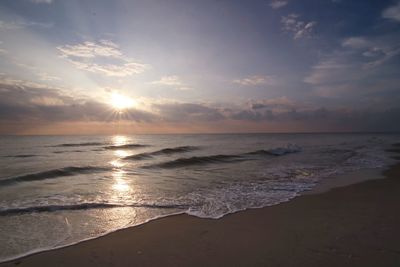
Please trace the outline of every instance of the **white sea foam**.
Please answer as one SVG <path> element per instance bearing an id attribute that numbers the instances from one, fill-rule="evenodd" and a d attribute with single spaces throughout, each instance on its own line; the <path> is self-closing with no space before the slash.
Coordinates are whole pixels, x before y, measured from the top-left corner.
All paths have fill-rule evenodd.
<path id="1" fill-rule="evenodd" d="M 0 234 L 0 244 L 8 244 L 0 253 L 0 261 L 71 244 L 103 235 L 122 228 L 141 224 L 151 220 L 175 214 L 184 213 L 198 217 L 218 219 L 227 214 L 243 210 L 274 205 L 287 201 L 308 191 L 325 178 L 346 172 L 367 168 L 380 168 L 392 162 L 384 150 L 398 136 L 381 136 L 377 138 L 367 135 L 237 135 L 216 135 L 214 136 L 161 137 L 136 136 L 119 145 L 103 137 L 93 140 L 77 137 L 70 140 L 52 140 L 41 143 L 40 148 L 10 147 L 0 143 L 4 155 L 15 153 L 26 155 L 40 154 L 55 160 L 41 161 L 38 157 L 22 158 L 0 157 L 0 165 L 5 171 L 0 180 L 31 175 L 22 181 L 4 182 L 7 186 L 0 186 L 0 223 L 4 229 Z M 120 160 L 120 165 L 95 171 L 72 169 L 74 175 L 65 175 L 59 179 L 41 179 L 45 176 L 58 178 L 55 170 L 70 171 L 69 166 L 107 166 L 113 160 Z M 59 144 L 81 144 L 82 153 L 65 153 L 54 155 L 52 149 Z M 118 149 L 132 150 L 139 155 L 151 155 L 140 165 L 137 160 L 122 160 L 126 153 L 119 153 Z M 53 226 L 52 236 L 44 238 L 48 232 L 48 224 Z M 101 145 L 101 150 L 93 150 L 93 145 Z M 107 144 L 109 149 L 104 149 L 102 144 Z M 19 238 L 22 234 L 30 238 Z"/>

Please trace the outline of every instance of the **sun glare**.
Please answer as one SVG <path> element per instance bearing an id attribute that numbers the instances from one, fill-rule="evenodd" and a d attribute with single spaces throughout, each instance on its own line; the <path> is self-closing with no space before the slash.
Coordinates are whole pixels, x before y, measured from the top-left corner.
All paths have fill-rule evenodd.
<path id="1" fill-rule="evenodd" d="M 112 93 L 111 98 L 111 104 L 113 108 L 119 111 L 120 111 L 134 107 L 136 104 L 136 102 L 132 99 L 126 96 L 122 95 L 118 93 Z"/>

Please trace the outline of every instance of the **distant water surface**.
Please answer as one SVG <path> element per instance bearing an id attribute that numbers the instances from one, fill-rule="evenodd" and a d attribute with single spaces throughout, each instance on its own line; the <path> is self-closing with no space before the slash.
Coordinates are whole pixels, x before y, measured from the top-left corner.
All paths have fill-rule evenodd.
<path id="1" fill-rule="evenodd" d="M 137 225 L 159 217 L 180 213 L 187 213 L 198 217 L 219 218 L 226 214 L 246 209 L 273 205 L 289 200 L 305 191 L 310 189 L 327 177 L 359 169 L 384 167 L 392 162 L 384 149 L 400 139 L 400 135 L 386 134 L 223 134 L 217 135 L 143 135 L 121 136 L 0 136 L 0 261 L 39 251 L 67 245 L 106 234 L 125 227 Z"/>

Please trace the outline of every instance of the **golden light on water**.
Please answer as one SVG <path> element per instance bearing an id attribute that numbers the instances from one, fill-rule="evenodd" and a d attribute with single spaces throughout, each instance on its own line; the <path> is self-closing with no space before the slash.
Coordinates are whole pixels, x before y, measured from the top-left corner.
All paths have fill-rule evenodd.
<path id="1" fill-rule="evenodd" d="M 127 144 L 128 140 L 129 139 L 125 136 L 121 135 L 116 135 L 112 137 L 112 144 L 115 145 L 122 145 Z"/>
<path id="2" fill-rule="evenodd" d="M 116 169 L 112 171 L 112 176 L 114 180 L 114 182 L 112 185 L 112 189 L 120 194 L 124 194 L 128 193 L 131 189 L 130 187 L 125 180 L 125 171 L 121 169 L 125 164 L 120 159 L 129 155 L 127 152 L 121 149 L 118 149 L 113 152 L 114 154 L 117 158 L 109 162 Z M 116 146 L 124 145 L 128 143 L 128 138 L 125 136 L 121 135 L 117 135 L 112 137 L 112 144 Z"/>
<path id="3" fill-rule="evenodd" d="M 114 183 L 112 186 L 113 189 L 121 193 L 126 193 L 131 190 L 131 188 L 127 183 L 124 178 L 125 176 L 125 171 L 119 170 L 114 172 L 113 173 L 112 175 L 114 179 Z"/>
<path id="4" fill-rule="evenodd" d="M 123 150 L 116 150 L 115 152 L 114 150 L 114 155 L 120 158 L 121 158 L 125 157 L 129 155 L 129 153 Z"/>
<path id="5" fill-rule="evenodd" d="M 128 156 L 130 154 L 124 150 L 120 149 L 113 151 L 114 155 L 118 158 L 109 162 L 112 166 L 116 168 L 120 168 L 124 166 L 125 164 L 120 159 Z M 124 145 L 128 143 L 128 138 L 124 136 L 120 135 L 117 135 L 112 137 L 112 144 L 116 146 Z"/>
<path id="6" fill-rule="evenodd" d="M 118 160 L 114 160 L 109 163 L 114 167 L 117 168 L 123 167 L 125 164 Z"/>

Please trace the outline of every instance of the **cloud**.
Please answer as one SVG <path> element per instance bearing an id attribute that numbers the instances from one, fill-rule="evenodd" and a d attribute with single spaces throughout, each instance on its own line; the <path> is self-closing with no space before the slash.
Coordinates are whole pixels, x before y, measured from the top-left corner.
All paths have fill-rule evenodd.
<path id="1" fill-rule="evenodd" d="M 114 64 L 103 64 L 91 63 L 81 62 L 74 60 L 69 60 L 73 65 L 79 69 L 98 74 L 103 74 L 107 76 L 116 77 L 123 77 L 141 73 L 147 68 L 144 64 L 132 62 L 128 63 L 123 63 L 118 65 Z"/>
<path id="2" fill-rule="evenodd" d="M 68 45 L 57 47 L 57 49 L 61 52 L 62 56 L 66 58 L 73 57 L 86 58 L 105 57 L 122 58 L 122 53 L 119 49 L 118 45 L 110 41 L 106 40 L 101 40 L 97 43 L 87 41 L 81 44 L 73 45 Z"/>
<path id="3" fill-rule="evenodd" d="M 169 86 L 174 87 L 179 90 L 191 90 L 192 88 L 188 86 L 185 85 L 181 80 L 179 76 L 175 75 L 170 75 L 172 76 L 164 76 L 159 79 L 161 80 L 150 82 L 153 84 L 158 85 Z"/>
<path id="4" fill-rule="evenodd" d="M 400 22 L 400 2 L 399 2 L 393 6 L 390 7 L 386 9 L 382 12 L 382 17 L 388 19 L 394 20 L 395 21 Z"/>
<path id="5" fill-rule="evenodd" d="M 28 0 L 31 2 L 37 4 L 49 4 L 53 3 L 53 0 Z"/>
<path id="6" fill-rule="evenodd" d="M 88 41 L 81 44 L 71 45 L 66 45 L 57 47 L 61 55 L 61 57 L 66 59 L 79 69 L 98 74 L 115 77 L 123 77 L 141 73 L 145 71 L 149 66 L 145 64 L 139 63 L 123 55 L 123 54 L 118 45 L 108 40 L 101 40 L 97 43 Z"/>
<path id="7" fill-rule="evenodd" d="M 349 109 L 316 107 L 317 106 L 307 105 L 291 100 L 286 97 L 281 97 L 273 99 L 250 100 L 243 108 L 231 109 L 225 113 L 225 117 L 229 120 L 239 121 L 245 126 L 248 122 L 252 122 L 258 125 L 273 125 L 273 129 L 286 129 L 301 131 L 372 131 L 396 131 L 400 130 L 400 126 L 392 124 L 400 114 L 400 108 L 388 108 L 380 110 L 374 110 L 370 108 Z"/>
<path id="8" fill-rule="evenodd" d="M 8 54 L 8 51 L 2 48 L 0 48 L 0 55 L 3 54 L 3 55 Z M 0 42 L 0 44 L 1 44 L 1 43 Z"/>
<path id="9" fill-rule="evenodd" d="M 288 1 L 282 0 L 273 0 L 270 2 L 270 6 L 274 9 L 278 9 L 283 7 L 287 5 L 288 3 Z"/>
<path id="10" fill-rule="evenodd" d="M 190 103 L 182 103 L 176 102 L 174 103 L 162 103 L 153 105 L 153 107 L 159 115 L 162 120 L 167 121 L 175 122 L 176 121 L 184 121 L 196 123 L 194 122 L 198 121 L 216 121 L 225 119 L 224 115 L 222 114 L 220 110 L 216 108 L 210 107 L 204 104 Z"/>
<path id="11" fill-rule="evenodd" d="M 300 131 L 333 130 L 400 130 L 400 125 L 395 123 L 400 115 L 400 108 L 389 107 L 377 111 L 371 108 L 363 109 L 331 109 L 302 104 L 283 96 L 278 98 L 249 100 L 241 105 L 208 103 L 185 103 L 174 101 L 149 101 L 149 111 L 132 109 L 127 116 L 123 118 L 125 125 L 133 125 L 140 123 L 140 129 L 145 132 L 144 125 L 156 132 L 162 125 L 171 132 L 175 130 L 184 131 L 190 129 L 205 131 L 209 130 L 228 131 L 247 131 L 251 128 L 259 131 L 266 130 L 296 130 Z M 86 129 L 85 131 L 93 132 L 92 125 L 104 125 L 98 131 L 109 131 L 112 124 L 121 119 L 111 116 L 109 105 L 86 97 L 72 97 L 61 89 L 21 80 L 0 78 L 0 133 L 33 133 L 37 132 L 46 133 L 46 129 L 51 132 L 64 133 L 68 129 L 74 128 L 75 133 L 86 133 L 78 130 L 78 126 Z M 134 125 L 132 129 L 137 129 Z"/>
<path id="12" fill-rule="evenodd" d="M 371 36 L 351 37 L 342 41 L 342 46 L 329 53 L 322 55 L 318 63 L 313 66 L 309 74 L 304 78 L 304 82 L 311 86 L 313 94 L 339 106 L 350 106 L 356 103 L 358 106 L 382 108 L 397 107 L 400 100 L 398 93 L 398 85 L 400 82 L 399 64 L 394 58 L 400 54 L 400 48 L 398 45 L 398 37 L 395 35 L 383 35 L 381 36 Z"/>
<path id="13" fill-rule="evenodd" d="M 105 103 L 94 100 L 87 97 L 72 97 L 61 89 L 48 86 L 43 84 L 8 78 L 0 78 L 0 123 L 11 122 L 18 122 L 22 124 L 32 125 L 34 123 L 45 124 L 63 122 L 90 121 L 105 122 L 117 119 L 112 116 L 111 108 Z M 143 121 L 151 121 L 154 115 L 142 110 L 134 110 L 129 111 L 128 118 L 132 121 L 140 122 Z"/>
<path id="14" fill-rule="evenodd" d="M 299 103 L 297 103 L 294 101 L 285 96 L 282 96 L 282 97 L 266 99 L 254 100 L 249 100 L 247 104 L 247 105 L 251 110 L 255 110 L 268 109 L 273 110 L 276 112 L 280 112 L 294 109 L 295 108 L 301 108 L 305 107 Z"/>
<path id="15" fill-rule="evenodd" d="M 283 28 L 284 31 L 289 32 L 293 34 L 293 39 L 298 40 L 296 39 L 306 38 L 311 36 L 314 29 L 317 24 L 318 23 L 314 21 L 306 22 L 299 19 L 300 16 L 297 14 L 290 14 L 286 16 L 282 16 L 281 21 Z"/>
<path id="16" fill-rule="evenodd" d="M 0 55 L 4 54 L 2 55 L 7 54 L 8 54 L 8 51 L 7 50 L 0 47 L 0 54 Z M 1 42 L 0 40 L 0 46 L 3 44 L 2 40 Z"/>
<path id="17" fill-rule="evenodd" d="M 387 48 L 389 49 L 381 48 L 373 48 L 369 50 L 364 52 L 363 55 L 366 57 L 372 58 L 376 58 L 376 60 L 373 60 L 365 64 L 364 67 L 367 68 L 375 67 L 381 65 L 390 60 L 394 57 L 399 55 L 400 53 L 400 48 Z"/>
<path id="18" fill-rule="evenodd" d="M 378 68 L 364 68 L 366 62 L 359 56 L 351 52 L 343 51 L 336 51 L 336 52 L 321 59 L 317 64 L 313 66 L 310 73 L 304 78 L 304 82 L 312 86 L 313 94 L 319 97 L 326 98 L 333 100 L 338 101 L 337 105 L 351 105 L 355 103 L 366 106 L 374 104 L 371 98 L 377 93 L 384 95 L 383 91 L 392 90 L 394 85 L 389 82 L 389 75 L 384 76 L 384 69 Z M 390 96 L 385 102 L 390 102 Z"/>
<path id="19" fill-rule="evenodd" d="M 361 37 L 351 37 L 346 39 L 342 42 L 342 46 L 344 47 L 348 47 L 357 49 L 364 48 L 370 46 L 370 43 L 365 38 Z"/>
<path id="20" fill-rule="evenodd" d="M 231 110 L 228 116 L 229 118 L 237 120 L 264 121 L 291 121 L 290 116 L 294 111 L 297 114 L 302 114 L 307 111 L 313 110 L 313 106 L 306 105 L 295 101 L 285 96 L 280 97 L 264 99 L 252 99 L 246 102 L 245 105 L 238 109 Z"/>
<path id="21" fill-rule="evenodd" d="M 173 76 L 165 76 L 161 77 L 161 79 L 157 81 L 153 81 L 152 84 L 166 85 L 169 86 L 178 86 L 182 85 L 182 82 L 181 82 L 179 77 L 175 75 L 171 75 Z"/>
<path id="22" fill-rule="evenodd" d="M 41 96 L 37 96 L 30 99 L 30 103 L 32 103 L 39 106 L 64 106 L 65 104 L 62 99 L 55 97 Z"/>
<path id="23" fill-rule="evenodd" d="M 271 121 L 275 120 L 278 114 L 286 113 L 300 107 L 293 101 L 288 99 L 288 98 L 284 96 L 277 98 L 265 99 L 249 100 L 241 109 L 232 110 L 228 113 L 229 118 L 236 120 L 263 121 Z"/>
<path id="24" fill-rule="evenodd" d="M 364 68 L 376 67 L 388 61 L 394 57 L 400 54 L 400 47 L 397 43 L 399 38 L 389 38 L 385 37 L 369 37 L 371 38 L 363 37 L 352 37 L 345 39 L 342 43 L 343 47 L 352 49 L 356 53 L 360 53 L 364 57 L 366 62 L 363 65 Z"/>
<path id="25" fill-rule="evenodd" d="M 232 81 L 233 83 L 238 84 L 243 86 L 247 86 L 266 85 L 271 85 L 275 84 L 275 80 L 270 76 L 253 75 L 245 78 L 240 79 L 236 79 Z"/>
<path id="26" fill-rule="evenodd" d="M 21 28 L 21 26 L 13 22 L 9 22 L 1 21 L 0 19 L 0 29 L 5 30 L 9 30 Z"/>
<path id="27" fill-rule="evenodd" d="M 110 122 L 120 120 L 120 117 L 113 116 L 112 108 L 106 103 L 95 100 L 84 96 L 78 97 L 74 97 L 70 96 L 60 88 L 55 88 L 43 84 L 8 78 L 0 78 L 0 126 L 7 122 L 16 122 L 29 125 L 33 123 L 46 124 L 65 122 Z M 221 120 L 225 118 L 218 108 L 210 107 L 204 104 L 194 103 L 185 103 L 173 101 L 157 101 L 153 100 L 153 102 L 147 100 L 148 109 L 144 110 L 138 108 L 127 110 L 123 120 L 131 122 L 184 122 L 191 123 Z"/>
<path id="28" fill-rule="evenodd" d="M 13 62 L 18 66 L 21 67 L 30 71 L 35 75 L 38 76 L 39 80 L 44 81 L 54 81 L 61 80 L 61 78 L 57 76 L 50 74 L 49 73 L 44 71 L 39 67 L 28 64 L 23 63 L 16 61 Z"/>
<path id="29" fill-rule="evenodd" d="M 290 101 L 285 105 L 287 99 L 277 106 L 279 106 L 280 112 L 268 105 L 261 107 L 252 105 L 246 109 L 232 111 L 227 118 L 240 121 L 243 123 L 250 122 L 254 122 L 261 126 L 264 123 L 271 125 L 276 129 L 288 129 L 300 131 L 355 131 L 396 131 L 400 130 L 400 125 L 393 123 L 400 114 L 400 108 L 389 108 L 381 110 L 363 109 L 342 109 L 344 108 L 329 109 L 321 107 L 313 107 L 297 106 L 296 102 Z M 277 101 L 278 103 L 285 98 L 280 99 L 271 99 L 271 103 Z M 262 100 L 262 102 L 269 103 L 268 99 Z M 291 128 L 294 124 L 296 128 Z"/>
<path id="30" fill-rule="evenodd" d="M 347 75 L 353 67 L 346 59 L 344 55 L 333 55 L 324 59 L 312 67 L 311 73 L 304 78 L 304 82 L 316 86 L 336 84 L 343 83 L 348 83 L 358 79 L 360 77 L 353 75 Z"/>
<path id="31" fill-rule="evenodd" d="M 62 80 L 59 77 L 51 75 L 45 72 L 38 72 L 37 75 L 38 75 L 40 80 L 43 81 L 51 81 Z"/>
<path id="32" fill-rule="evenodd" d="M 0 30 L 13 30 L 20 29 L 28 27 L 32 27 L 49 28 L 53 27 L 54 25 L 53 23 L 41 22 L 32 21 L 28 21 L 21 19 L 17 19 L 19 20 L 11 21 L 1 21 L 0 19 Z"/>

